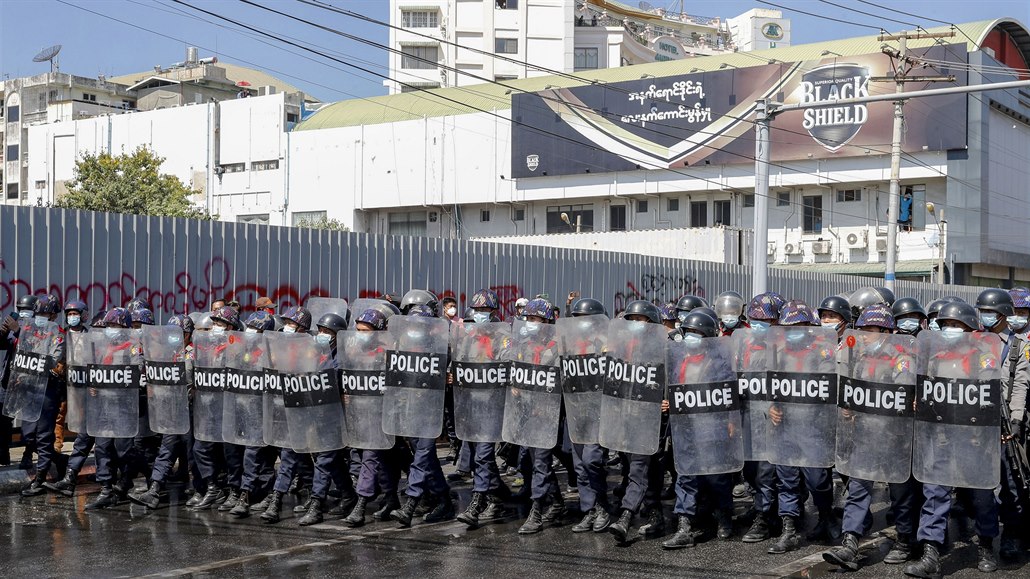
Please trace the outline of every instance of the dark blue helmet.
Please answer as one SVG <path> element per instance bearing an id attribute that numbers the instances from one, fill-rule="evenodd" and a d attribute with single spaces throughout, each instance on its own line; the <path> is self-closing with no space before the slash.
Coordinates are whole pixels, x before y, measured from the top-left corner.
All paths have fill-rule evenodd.
<path id="1" fill-rule="evenodd" d="M 188 315 L 182 314 L 177 314 L 170 317 L 166 324 L 168 326 L 174 326 L 180 328 L 184 334 L 192 334 L 194 331 L 194 322 Z"/>
<path id="2" fill-rule="evenodd" d="M 111 309 L 104 315 L 103 322 L 105 327 L 119 326 L 123 328 L 131 328 L 132 322 L 131 314 L 124 308 L 116 307 Z"/>
<path id="3" fill-rule="evenodd" d="M 145 308 L 140 308 L 135 310 L 130 311 L 130 315 L 133 322 L 138 322 L 144 325 L 155 325 L 155 320 L 152 310 Z"/>
<path id="4" fill-rule="evenodd" d="M 67 312 L 72 310 L 81 312 L 79 313 L 85 316 L 88 314 L 88 305 L 84 301 L 78 300 L 71 300 L 65 304 L 64 311 Z"/>
<path id="5" fill-rule="evenodd" d="M 434 309 L 427 305 L 409 305 L 405 315 L 413 317 L 437 317 Z"/>
<path id="6" fill-rule="evenodd" d="M 370 308 L 361 313 L 355 320 L 355 324 L 360 322 L 361 323 L 369 324 L 375 331 L 381 331 L 386 328 L 387 318 L 380 310 Z"/>
<path id="7" fill-rule="evenodd" d="M 50 315 L 60 313 L 62 304 L 60 300 L 55 294 L 49 294 L 38 297 L 34 307 L 35 313 L 41 315 Z"/>
<path id="8" fill-rule="evenodd" d="M 300 327 L 302 331 L 307 331 L 311 328 L 312 317 L 310 311 L 301 306 L 293 306 L 286 309 L 281 315 L 282 319 L 294 322 Z"/>
<path id="9" fill-rule="evenodd" d="M 1023 287 L 1019 287 L 1009 290 L 1010 297 L 1012 298 L 1014 308 L 1030 308 L 1030 291 Z"/>
<path id="10" fill-rule="evenodd" d="M 895 330 L 895 319 L 891 307 L 884 304 L 875 304 L 865 307 L 855 324 L 856 329 L 869 326 L 883 328 L 891 331 Z"/>
<path id="11" fill-rule="evenodd" d="M 525 318 L 532 316 L 540 317 L 547 323 L 555 321 L 555 308 L 548 300 L 541 298 L 535 298 L 527 303 L 522 312 L 522 316 Z"/>
<path id="12" fill-rule="evenodd" d="M 820 325 L 820 319 L 808 304 L 800 300 L 793 300 L 786 303 L 781 310 L 779 321 L 779 325 L 783 326 L 800 325 Z"/>
<path id="13" fill-rule="evenodd" d="M 251 328 L 264 332 L 273 330 L 275 325 L 273 316 L 262 310 L 260 310 L 250 314 L 246 319 L 245 326 Z"/>
<path id="14" fill-rule="evenodd" d="M 748 305 L 745 312 L 748 319 L 752 320 L 767 321 L 779 320 L 780 312 L 784 302 L 780 296 L 771 292 L 766 292 L 755 296 Z"/>
<path id="15" fill-rule="evenodd" d="M 228 306 L 224 306 L 217 309 L 210 314 L 213 321 L 221 321 L 229 325 L 229 329 L 234 330 L 238 329 L 240 326 L 239 313 L 235 308 Z"/>
<path id="16" fill-rule="evenodd" d="M 662 321 L 673 321 L 677 320 L 677 312 L 676 305 L 672 303 L 667 303 L 658 307 L 660 315 Z"/>
<path id="17" fill-rule="evenodd" d="M 487 308 L 492 310 L 499 309 L 500 303 L 498 296 L 494 291 L 486 289 L 481 289 L 472 296 L 468 307 L 475 308 Z"/>
<path id="18" fill-rule="evenodd" d="M 148 301 L 144 298 L 136 297 L 131 300 L 126 304 L 125 309 L 132 313 L 137 310 L 144 309 L 152 311 L 153 309 Z"/>

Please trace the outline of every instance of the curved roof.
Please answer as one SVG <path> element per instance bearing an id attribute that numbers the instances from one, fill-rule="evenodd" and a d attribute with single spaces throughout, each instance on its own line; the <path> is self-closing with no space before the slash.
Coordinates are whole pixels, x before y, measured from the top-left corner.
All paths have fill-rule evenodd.
<path id="1" fill-rule="evenodd" d="M 251 88 L 255 88 L 263 86 L 274 86 L 277 92 L 287 93 L 304 92 L 298 88 L 286 82 L 263 71 L 219 60 L 212 65 L 224 69 L 228 79 L 234 83 L 245 81 L 249 83 Z M 150 70 L 107 78 L 109 82 L 131 86 L 153 76 L 162 76 L 151 68 Z M 319 102 L 318 99 L 305 94 L 305 102 Z"/>
<path id="2" fill-rule="evenodd" d="M 459 87 L 432 89 L 386 96 L 345 100 L 327 105 L 298 125 L 294 130 L 312 130 L 378 124 L 415 119 L 475 113 L 484 110 L 507 110 L 511 108 L 511 94 L 517 92 L 534 92 L 552 88 L 572 87 L 597 82 L 607 83 L 639 79 L 646 75 L 660 77 L 718 70 L 723 64 L 738 68 L 767 64 L 772 58 L 784 62 L 795 62 L 822 58 L 824 50 L 844 56 L 860 55 L 879 52 L 882 44 L 875 35 L 764 50 L 695 57 L 686 59 L 578 72 L 560 76 L 544 76 Z M 957 25 L 957 33 L 952 42 L 958 44 L 975 44 L 967 50 L 977 50 L 992 30 L 999 27 L 1013 38 L 1026 60 L 1030 63 L 1030 31 L 1015 19 L 1004 18 Z M 933 46 L 935 39 L 908 40 L 909 49 Z M 928 32 L 947 32 L 951 27 L 928 28 Z"/>

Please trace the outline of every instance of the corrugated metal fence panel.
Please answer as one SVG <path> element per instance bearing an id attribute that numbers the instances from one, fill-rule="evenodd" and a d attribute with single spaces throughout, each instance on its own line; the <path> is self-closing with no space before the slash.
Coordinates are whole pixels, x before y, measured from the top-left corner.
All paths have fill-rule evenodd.
<path id="1" fill-rule="evenodd" d="M 20 294 L 55 292 L 63 299 L 85 299 L 94 312 L 139 296 L 149 299 L 161 320 L 174 313 L 206 309 L 215 297 L 233 297 L 249 308 L 259 296 L 267 295 L 283 307 L 303 302 L 311 295 L 330 295 L 354 299 L 419 287 L 462 299 L 487 284 L 497 291 L 508 314 L 516 297 L 546 293 L 561 305 L 571 289 L 601 300 L 615 312 L 634 299 L 671 301 L 688 292 L 710 298 L 729 288 L 748 295 L 752 280 L 751 267 L 583 249 L 514 245 L 445 239 L 401 237 L 35 208 L 0 207 L 0 311 L 9 311 Z M 774 269 L 769 272 L 770 287 L 786 296 L 817 304 L 826 295 L 851 292 L 864 285 L 883 285 L 879 279 Z M 949 285 L 945 291 L 933 284 L 899 281 L 897 296 L 915 296 L 925 303 L 946 293 L 974 300 L 980 288 Z"/>

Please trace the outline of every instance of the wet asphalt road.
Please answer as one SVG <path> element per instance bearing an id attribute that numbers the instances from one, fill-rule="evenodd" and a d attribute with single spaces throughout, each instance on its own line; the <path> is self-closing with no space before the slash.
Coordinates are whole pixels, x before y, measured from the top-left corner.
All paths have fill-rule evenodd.
<path id="1" fill-rule="evenodd" d="M 837 573 L 819 557 L 825 545 L 811 545 L 785 555 L 767 555 L 768 542 L 745 546 L 736 538 L 730 541 L 709 540 L 689 550 L 663 551 L 659 539 L 637 541 L 627 546 L 617 546 L 609 534 L 572 534 L 573 515 L 566 524 L 526 538 L 515 534 L 522 520 L 517 513 L 505 521 L 472 530 L 455 521 L 400 528 L 393 522 L 373 523 L 351 530 L 335 520 L 304 529 L 296 525 L 290 498 L 284 505 L 284 521 L 270 527 L 255 517 L 238 521 L 224 513 L 187 511 L 176 486 L 170 492 L 171 503 L 151 512 L 137 505 L 124 504 L 109 511 L 87 512 L 82 509 L 97 485 L 81 485 L 75 498 L 6 496 L 0 499 L 0 548 L 5 576 L 56 577 L 166 576 L 269 577 L 297 576 L 320 577 L 363 576 L 418 577 L 623 577 L 627 576 L 726 577 L 833 576 Z M 864 539 L 865 567 L 848 577 L 904 577 L 901 567 L 879 563 L 890 545 L 881 488 L 873 535 Z M 957 529 L 953 529 L 953 544 L 946 560 L 946 572 L 953 577 L 985 577 L 976 570 L 976 546 L 960 539 Z M 993 577 L 1027 577 L 1030 565 L 1005 565 Z M 454 484 L 462 508 L 469 498 L 468 484 Z M 747 501 L 737 502 L 738 515 L 746 510 Z M 738 538 L 748 522 L 738 521 Z M 570 506 L 575 504 L 575 494 L 566 494 Z M 670 534 L 674 525 L 667 503 Z"/>

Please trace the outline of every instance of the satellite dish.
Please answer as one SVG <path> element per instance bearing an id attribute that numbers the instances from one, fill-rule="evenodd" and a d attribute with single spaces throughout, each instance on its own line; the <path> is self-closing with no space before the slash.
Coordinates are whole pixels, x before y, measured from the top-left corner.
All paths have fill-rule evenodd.
<path id="1" fill-rule="evenodd" d="M 655 9 L 651 4 L 645 1 L 640 1 L 638 5 L 640 10 L 647 12 L 653 12 Z"/>
<path id="2" fill-rule="evenodd" d="M 57 57 L 61 50 L 62 46 L 58 44 L 49 47 L 42 50 L 32 58 L 33 62 L 51 62 L 51 73 L 58 69 Z"/>

